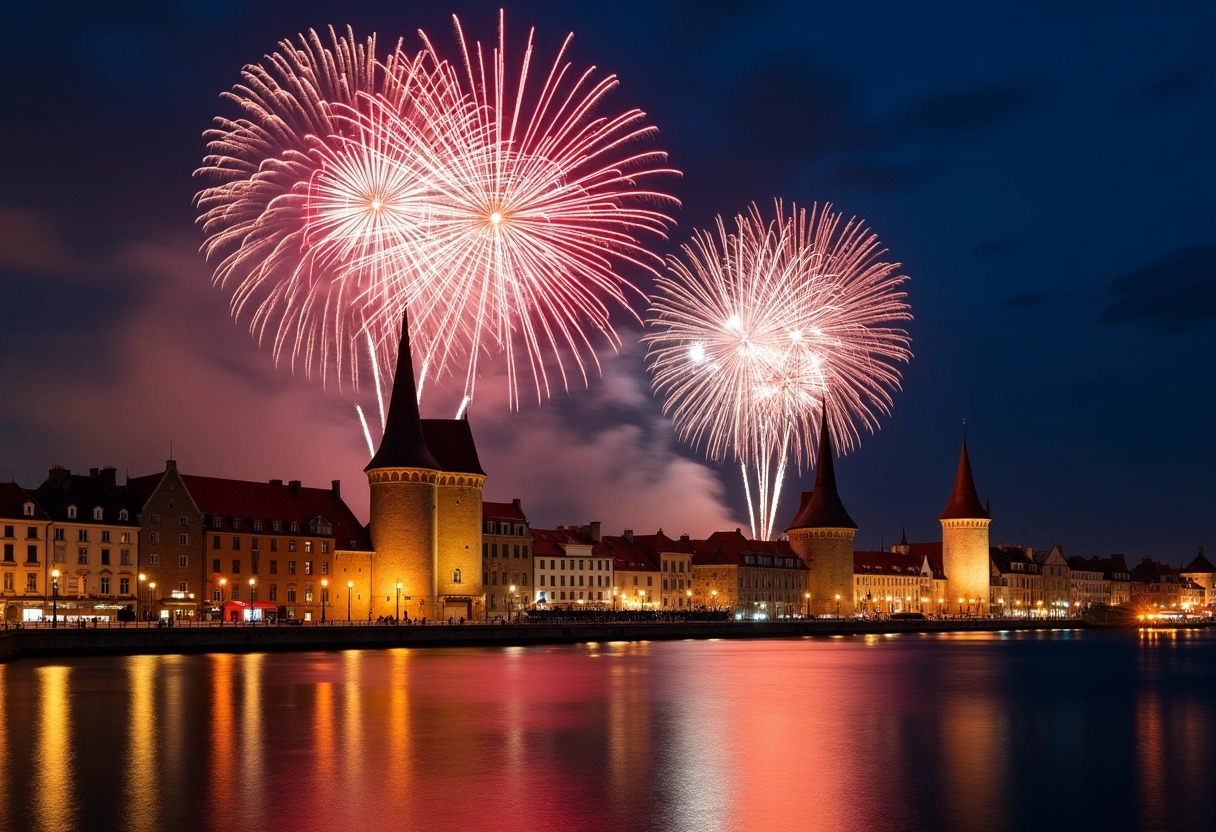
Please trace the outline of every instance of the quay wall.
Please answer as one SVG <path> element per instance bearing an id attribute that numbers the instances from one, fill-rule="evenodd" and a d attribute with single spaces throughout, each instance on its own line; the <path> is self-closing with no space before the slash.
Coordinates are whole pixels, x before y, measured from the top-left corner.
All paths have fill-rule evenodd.
<path id="1" fill-rule="evenodd" d="M 1059 630 L 1087 628 L 1086 622 L 1075 620 L 1022 621 L 965 619 L 942 621 L 877 621 L 677 622 L 648 623 L 627 622 L 433 625 L 308 625 L 304 626 L 248 625 L 158 628 L 133 625 L 93 629 L 25 629 L 0 632 L 0 661 L 32 657 L 243 652 L 484 646 L 491 647 L 595 642 L 706 639 L 752 639 L 845 636 L 891 633 L 922 633 L 1021 630 Z"/>

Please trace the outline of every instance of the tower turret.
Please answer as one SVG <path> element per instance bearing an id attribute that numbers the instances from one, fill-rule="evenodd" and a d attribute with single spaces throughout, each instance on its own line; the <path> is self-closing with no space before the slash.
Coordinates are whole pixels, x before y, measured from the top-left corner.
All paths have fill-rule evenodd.
<path id="1" fill-rule="evenodd" d="M 990 611 L 990 578 L 991 572 L 989 542 L 990 517 L 980 500 L 975 486 L 966 441 L 964 437 L 953 490 L 947 505 L 939 516 L 942 527 L 942 565 L 947 581 L 948 603 L 957 606 L 961 613 L 985 615 Z"/>
<path id="2" fill-rule="evenodd" d="M 839 614 L 843 617 L 852 617 L 855 607 L 855 596 L 853 584 L 853 542 L 857 527 L 845 508 L 837 490 L 830 434 L 826 412 L 822 413 L 814 491 L 803 493 L 799 511 L 787 529 L 792 549 L 807 563 L 811 615 Z"/>

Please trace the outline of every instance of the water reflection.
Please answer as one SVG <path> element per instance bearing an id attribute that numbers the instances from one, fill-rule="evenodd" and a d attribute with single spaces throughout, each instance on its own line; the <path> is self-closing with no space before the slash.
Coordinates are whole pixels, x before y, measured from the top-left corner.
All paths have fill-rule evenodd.
<path id="1" fill-rule="evenodd" d="M 623 643 L 503 650 L 406 650 L 276 655 L 143 657 L 0 665 L 0 829 L 330 829 L 371 828 L 579 830 L 986 830 L 1054 828 L 1216 828 L 1206 785 L 1216 766 L 1212 687 L 1216 680 L 1216 636 L 1085 634 L 1051 636 L 1010 634 L 741 642 Z M 119 757 L 122 769 L 109 775 L 97 767 Z"/>
<path id="2" fill-rule="evenodd" d="M 74 750 L 70 738 L 74 714 L 69 705 L 69 666 L 40 666 L 37 671 L 39 707 L 35 749 L 32 755 L 35 777 L 33 792 L 34 816 L 34 828 L 42 830 L 64 830 L 74 828 L 77 810 L 74 786 L 77 775 Z"/>

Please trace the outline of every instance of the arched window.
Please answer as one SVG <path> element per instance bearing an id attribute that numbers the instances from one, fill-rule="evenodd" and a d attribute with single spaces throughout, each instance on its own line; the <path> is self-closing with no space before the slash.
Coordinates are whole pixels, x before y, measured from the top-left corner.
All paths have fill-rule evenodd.
<path id="1" fill-rule="evenodd" d="M 462 580 L 462 574 L 460 569 L 455 569 L 453 573 L 453 583 L 459 584 Z"/>

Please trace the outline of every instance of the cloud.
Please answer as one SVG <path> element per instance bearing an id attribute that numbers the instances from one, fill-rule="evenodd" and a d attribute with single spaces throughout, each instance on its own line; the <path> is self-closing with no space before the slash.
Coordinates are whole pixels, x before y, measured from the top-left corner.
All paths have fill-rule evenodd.
<path id="1" fill-rule="evenodd" d="M 89 266 L 75 254 L 67 240 L 41 214 L 0 204 L 0 228 L 4 229 L 0 237 L 0 270 L 19 272 L 36 275 L 74 276 L 89 272 Z"/>
<path id="2" fill-rule="evenodd" d="M 1203 61 L 1183 65 L 1156 77 L 1136 91 L 1132 97 L 1132 103 L 1143 106 L 1153 106 L 1194 97 L 1211 96 L 1216 89 L 1216 64 L 1210 61 Z"/>
<path id="3" fill-rule="evenodd" d="M 1216 322 L 1216 244 L 1201 244 L 1182 248 L 1142 268 L 1113 280 L 1107 286 L 1100 315 L 1102 322 L 1116 324 L 1143 323 L 1160 332 L 1181 332 Z"/>
<path id="4" fill-rule="evenodd" d="M 898 130 L 964 138 L 1008 123 L 1032 111 L 1042 98 L 1037 87 L 1027 83 L 1004 83 L 953 91 L 927 97 L 911 106 L 895 123 Z"/>
<path id="5" fill-rule="evenodd" d="M 1006 308 L 1021 310 L 1032 310 L 1041 308 L 1047 305 L 1051 301 L 1051 296 L 1046 293 L 1034 291 L 1029 291 L 1016 294 L 1011 296 L 1006 299 L 1005 304 Z"/>

